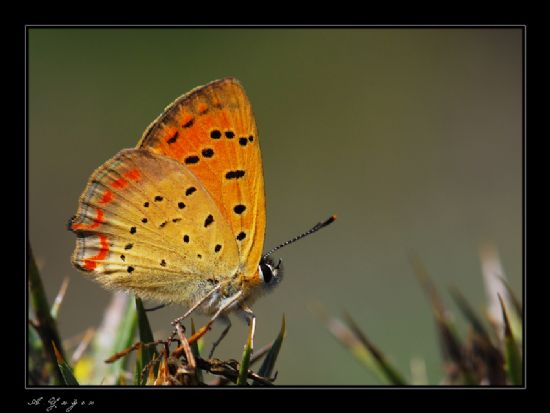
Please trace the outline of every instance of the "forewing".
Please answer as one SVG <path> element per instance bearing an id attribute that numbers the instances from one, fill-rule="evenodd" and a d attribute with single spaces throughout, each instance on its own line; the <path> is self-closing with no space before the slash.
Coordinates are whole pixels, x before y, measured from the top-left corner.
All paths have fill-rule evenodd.
<path id="1" fill-rule="evenodd" d="M 200 87 L 177 99 L 147 128 L 138 146 L 177 160 L 187 167 L 200 181 L 208 191 L 231 228 L 232 238 L 236 240 L 239 251 L 241 272 L 250 278 L 255 273 L 262 254 L 265 230 L 265 204 L 264 185 L 261 156 L 257 128 L 250 103 L 243 89 L 236 79 L 225 78 Z"/>

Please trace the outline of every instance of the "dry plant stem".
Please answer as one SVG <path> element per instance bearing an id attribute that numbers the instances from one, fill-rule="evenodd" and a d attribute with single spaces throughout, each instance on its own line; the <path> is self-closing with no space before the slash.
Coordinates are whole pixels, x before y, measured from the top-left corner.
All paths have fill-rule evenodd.
<path id="1" fill-rule="evenodd" d="M 189 343 L 183 333 L 182 327 L 178 324 L 177 323 L 176 327 L 179 337 L 181 341 L 181 346 L 183 347 L 189 368 L 193 370 L 193 372 L 196 368 L 196 362 L 191 350 Z"/>
<path id="2" fill-rule="evenodd" d="M 143 367 L 141 372 L 140 375 L 140 381 L 143 382 L 146 374 L 152 370 L 153 372 L 152 367 L 160 362 L 161 358 L 157 356 L 155 352 L 152 359 Z"/>
<path id="3" fill-rule="evenodd" d="M 229 318 L 227 317 L 220 317 L 220 319 L 223 319 L 227 324 L 227 325 L 222 332 L 219 337 L 213 344 L 210 352 L 208 357 L 210 360 L 213 356 L 214 352 L 217 347 L 225 337 L 229 331 L 231 327 L 231 322 Z"/>
<path id="4" fill-rule="evenodd" d="M 273 343 L 269 343 L 256 352 L 255 353 L 251 358 L 250 361 L 250 365 L 254 364 L 263 357 L 266 353 L 270 351 L 273 345 Z M 229 382 L 230 380 L 225 377 L 221 376 L 219 376 L 210 384 L 213 386 L 220 386 L 225 384 Z"/>
<path id="5" fill-rule="evenodd" d="M 246 313 L 249 318 L 249 323 L 253 323 L 251 325 L 251 329 L 250 338 L 251 336 L 250 343 L 250 347 L 253 349 L 254 346 L 253 343 L 255 332 L 256 322 L 256 318 L 251 308 L 245 305 L 241 305 L 241 309 Z"/>
<path id="6" fill-rule="evenodd" d="M 223 376 L 227 380 L 236 383 L 239 375 L 239 363 L 235 361 L 231 362 L 224 362 L 216 359 L 208 360 L 198 359 L 198 367 L 201 369 L 216 375 Z M 273 385 L 272 379 L 262 377 L 249 370 L 247 373 L 247 378 L 259 383 L 266 385 Z"/>
<path id="7" fill-rule="evenodd" d="M 159 344 L 163 344 L 167 345 L 165 340 L 158 340 L 151 343 L 146 343 L 138 342 L 120 352 L 116 353 L 105 360 L 105 363 L 112 363 L 116 361 L 125 356 L 131 352 L 143 347 L 155 346 Z"/>
<path id="8" fill-rule="evenodd" d="M 51 313 L 53 318 L 57 319 L 57 315 L 59 314 L 60 307 L 64 299 L 69 283 L 69 278 L 65 277 L 59 290 L 54 300 L 54 302 L 51 309 Z"/>
<path id="9" fill-rule="evenodd" d="M 95 329 L 91 328 L 88 328 L 85 332 L 84 336 L 79 344 L 72 354 L 71 360 L 74 364 L 75 363 L 81 358 L 85 351 L 88 347 L 95 335 Z"/>

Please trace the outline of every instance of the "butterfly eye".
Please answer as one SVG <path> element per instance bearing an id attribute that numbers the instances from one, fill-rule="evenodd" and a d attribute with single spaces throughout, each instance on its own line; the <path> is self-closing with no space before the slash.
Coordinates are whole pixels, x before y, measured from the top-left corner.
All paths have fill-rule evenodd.
<path id="1" fill-rule="evenodd" d="M 274 269 L 267 263 L 263 260 L 260 263 L 259 268 L 259 272 L 260 276 L 264 282 L 265 284 L 269 284 L 276 275 L 276 269 L 274 274 Z"/>
<path id="2" fill-rule="evenodd" d="M 282 260 L 279 260 L 276 266 L 274 262 L 270 257 L 262 258 L 259 264 L 259 269 L 258 267 L 260 277 L 264 283 L 263 285 L 270 288 L 280 283 L 284 274 L 282 266 Z"/>

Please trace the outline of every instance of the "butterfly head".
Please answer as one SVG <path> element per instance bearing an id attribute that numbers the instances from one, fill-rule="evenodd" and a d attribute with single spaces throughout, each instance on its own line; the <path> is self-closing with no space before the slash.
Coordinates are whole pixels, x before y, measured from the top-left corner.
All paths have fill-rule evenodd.
<path id="1" fill-rule="evenodd" d="M 283 269 L 281 260 L 278 261 L 276 265 L 270 255 L 281 248 L 295 242 L 300 239 L 313 233 L 335 221 L 336 217 L 337 216 L 333 215 L 326 220 L 317 224 L 307 231 L 275 247 L 265 254 L 263 256 L 260 261 L 258 269 L 258 273 L 263 289 L 268 291 L 280 283 L 283 277 Z"/>
<path id="2" fill-rule="evenodd" d="M 268 256 L 269 257 L 262 257 L 259 264 L 258 271 L 260 279 L 262 282 L 263 289 L 270 290 L 274 287 L 279 284 L 283 277 L 283 273 L 282 260 L 279 260 L 276 266 L 272 258 Z"/>

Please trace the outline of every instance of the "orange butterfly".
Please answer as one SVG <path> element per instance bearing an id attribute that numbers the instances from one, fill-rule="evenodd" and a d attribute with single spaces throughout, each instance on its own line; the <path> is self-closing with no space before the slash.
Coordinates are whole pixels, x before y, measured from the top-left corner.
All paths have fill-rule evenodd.
<path id="1" fill-rule="evenodd" d="M 254 316 L 249 306 L 263 292 L 278 284 L 282 275 L 280 263 L 275 266 L 269 255 L 277 249 L 333 222 L 334 216 L 262 256 L 266 221 L 264 183 L 258 134 L 250 102 L 238 81 L 233 78 L 224 78 L 195 89 L 174 101 L 146 130 L 136 148 L 123 150 L 94 171 L 80 199 L 78 210 L 68 226 L 77 234 L 76 248 L 72 257 L 72 264 L 105 287 L 126 290 L 144 299 L 152 299 L 165 303 L 178 303 L 190 308 L 185 316 L 196 309 L 212 316 L 209 326 L 219 316 L 228 323 L 223 337 L 229 328 L 227 314 L 235 309 L 254 321 Z"/>

